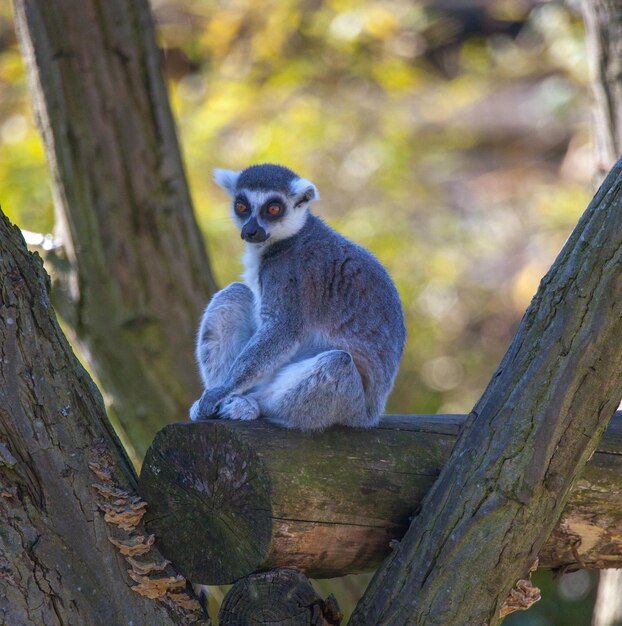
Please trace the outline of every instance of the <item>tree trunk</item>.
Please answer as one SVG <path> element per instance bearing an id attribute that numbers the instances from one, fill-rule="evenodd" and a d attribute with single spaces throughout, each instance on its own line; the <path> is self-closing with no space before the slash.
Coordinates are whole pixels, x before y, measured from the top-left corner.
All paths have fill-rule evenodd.
<path id="1" fill-rule="evenodd" d="M 229 584 L 257 570 L 292 566 L 314 578 L 327 578 L 375 570 L 406 531 L 413 516 L 447 460 L 466 416 L 417 415 L 409 416 L 385 416 L 377 429 L 356 431 L 336 427 L 318 435 L 284 430 L 261 419 L 248 424 L 227 420 L 172 424 L 160 431 L 148 451 L 141 470 L 140 489 L 149 505 L 145 527 L 157 537 L 159 547 L 181 573 L 193 581 L 209 584 Z M 622 413 L 618 413 L 575 487 L 558 525 L 540 553 L 540 567 L 569 571 L 583 567 L 612 567 L 622 565 Z"/>
<path id="2" fill-rule="evenodd" d="M 141 523 L 145 505 L 136 495 L 136 476 L 105 415 L 102 399 L 95 385 L 75 357 L 57 324 L 48 296 L 49 281 L 38 256 L 29 254 L 18 229 L 11 226 L 0 210 L 0 623 L 16 626 L 30 624 L 115 626 L 201 623 L 202 616 L 197 603 L 184 592 L 185 580 L 168 568 Z"/>
<path id="3" fill-rule="evenodd" d="M 606 175 L 622 152 L 622 0 L 583 0 L 583 10 L 590 67 L 592 92 L 594 101 L 593 112 L 593 134 L 596 148 L 597 166 L 597 174 L 599 181 Z"/>
<path id="4" fill-rule="evenodd" d="M 593 119 L 593 134 L 596 151 L 596 177 L 600 182 L 622 151 L 622 0 L 584 0 L 582 4 L 586 33 L 593 99 L 592 115 Z M 594 626 L 612 626 L 622 619 L 622 571 L 608 570 L 601 572 L 593 622 Z"/>
<path id="5" fill-rule="evenodd" d="M 58 235 L 64 256 L 55 263 L 54 305 L 75 334 L 79 346 L 110 399 L 111 407 L 140 457 L 157 430 L 167 422 L 184 417 L 191 402 L 200 394 L 199 380 L 194 363 L 193 341 L 200 314 L 215 286 L 192 208 L 167 95 L 160 69 L 161 53 L 157 47 L 147 0 L 67 0 L 51 3 L 44 0 L 14 0 L 17 32 L 26 61 L 36 116 L 52 171 Z"/>
<path id="6" fill-rule="evenodd" d="M 501 607 L 517 579 L 525 577 L 562 513 L 571 487 L 595 448 L 622 395 L 622 164 L 617 162 L 539 287 L 505 356 L 479 402 L 475 406 L 449 460 L 405 536 L 375 576 L 352 616 L 351 625 L 376 624 L 477 625 L 498 623 Z"/>

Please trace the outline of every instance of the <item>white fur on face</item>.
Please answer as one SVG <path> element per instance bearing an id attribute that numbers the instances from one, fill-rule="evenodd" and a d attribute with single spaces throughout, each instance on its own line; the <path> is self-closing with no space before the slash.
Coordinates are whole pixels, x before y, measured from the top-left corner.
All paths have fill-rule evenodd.
<path id="1" fill-rule="evenodd" d="M 271 224 L 270 237 L 271 241 L 277 241 L 289 238 L 299 232 L 304 225 L 308 217 L 309 213 L 308 208 L 304 206 L 300 206 L 292 209 L 288 209 L 285 216 L 281 219 Z"/>
<path id="2" fill-rule="evenodd" d="M 242 189 L 238 191 L 244 194 L 251 206 L 252 211 L 251 214 L 266 231 L 270 236 L 268 240 L 259 244 L 249 244 L 252 246 L 264 246 L 290 237 L 296 234 L 304 225 L 307 219 L 309 211 L 308 202 L 297 207 L 293 206 L 292 199 L 282 194 L 269 191 L 248 190 Z M 273 221 L 263 220 L 257 213 L 267 200 L 274 197 L 278 197 L 285 206 L 285 215 L 280 219 Z M 249 218 L 243 220 L 233 211 L 234 218 L 241 227 Z"/>

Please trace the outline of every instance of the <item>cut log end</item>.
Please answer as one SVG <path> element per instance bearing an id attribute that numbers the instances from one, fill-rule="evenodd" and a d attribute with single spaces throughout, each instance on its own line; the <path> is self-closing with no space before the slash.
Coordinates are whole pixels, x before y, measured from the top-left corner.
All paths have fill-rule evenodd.
<path id="1" fill-rule="evenodd" d="M 271 537 L 270 480 L 255 452 L 231 432 L 212 425 L 190 423 L 161 429 L 145 458 L 141 475 L 141 484 L 150 508 L 145 520 L 148 531 L 155 534 L 161 548 L 172 562 L 183 563 L 184 576 L 197 583 L 223 584 L 237 579 L 258 568 L 268 549 Z M 174 491 L 169 487 L 173 482 L 179 487 Z"/>
<path id="2" fill-rule="evenodd" d="M 330 596 L 325 601 L 318 595 L 305 575 L 298 571 L 290 569 L 275 569 L 269 571 L 251 575 L 237 582 L 225 597 L 219 613 L 218 619 L 220 626 L 261 626 L 267 624 L 275 626 L 339 626 L 342 618 L 334 597 Z"/>

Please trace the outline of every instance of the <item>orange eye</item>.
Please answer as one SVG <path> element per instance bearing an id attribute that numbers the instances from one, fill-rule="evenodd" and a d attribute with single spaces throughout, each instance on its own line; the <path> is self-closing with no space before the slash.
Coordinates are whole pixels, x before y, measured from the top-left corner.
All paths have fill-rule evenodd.
<path id="1" fill-rule="evenodd" d="M 235 207 L 235 211 L 238 213 L 243 213 L 247 212 L 248 208 L 247 205 L 242 202 L 236 202 Z"/>
<path id="2" fill-rule="evenodd" d="M 267 207 L 266 211 L 270 216 L 275 217 L 280 215 L 282 211 L 282 207 L 280 205 L 276 204 L 272 204 Z"/>

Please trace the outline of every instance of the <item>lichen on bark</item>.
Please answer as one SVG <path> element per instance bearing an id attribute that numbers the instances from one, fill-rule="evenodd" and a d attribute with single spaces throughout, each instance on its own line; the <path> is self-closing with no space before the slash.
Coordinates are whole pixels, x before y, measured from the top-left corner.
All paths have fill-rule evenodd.
<path id="1" fill-rule="evenodd" d="M 106 416 L 100 393 L 73 353 L 59 327 L 49 299 L 49 281 L 37 254 L 28 253 L 20 231 L 0 212 L 0 520 L 0 622 L 8 624 L 150 624 L 157 625 L 202 623 L 202 613 L 182 607 L 166 596 L 158 602 L 135 593 L 125 558 L 108 538 L 125 537 L 127 531 L 107 522 L 99 506 L 103 501 L 113 505 L 119 515 L 123 499 L 130 515 L 122 518 L 125 526 L 141 533 L 141 506 L 137 498 L 135 473 Z M 154 546 L 150 546 L 152 560 L 163 561 Z M 106 481 L 115 491 L 105 492 Z"/>

